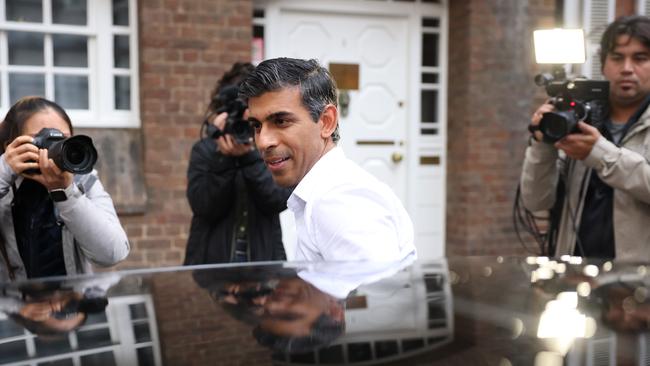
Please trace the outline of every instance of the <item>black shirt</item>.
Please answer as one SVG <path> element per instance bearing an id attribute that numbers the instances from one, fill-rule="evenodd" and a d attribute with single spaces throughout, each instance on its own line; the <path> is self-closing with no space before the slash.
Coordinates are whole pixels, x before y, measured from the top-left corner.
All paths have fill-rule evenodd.
<path id="1" fill-rule="evenodd" d="M 66 275 L 62 246 L 62 230 L 56 219 L 53 203 L 45 187 L 36 181 L 29 179 L 24 179 L 19 188 L 15 190 L 12 205 L 12 211 L 17 244 L 28 278 L 62 275 Z"/>

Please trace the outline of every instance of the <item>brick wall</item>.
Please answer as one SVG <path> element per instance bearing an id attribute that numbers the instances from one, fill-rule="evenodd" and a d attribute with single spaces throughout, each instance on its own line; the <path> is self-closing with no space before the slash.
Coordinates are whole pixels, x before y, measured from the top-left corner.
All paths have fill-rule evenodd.
<path id="1" fill-rule="evenodd" d="M 180 264 L 183 260 L 191 213 L 185 196 L 187 164 L 192 144 L 198 139 L 201 120 L 209 99 L 209 93 L 218 79 L 235 61 L 250 61 L 251 44 L 252 0 L 139 0 L 138 5 L 139 18 L 140 72 L 140 102 L 144 151 L 143 169 L 148 198 L 145 215 L 121 216 L 132 246 L 131 255 L 117 268 L 145 267 Z"/>
<path id="2" fill-rule="evenodd" d="M 531 114 L 541 102 L 544 92 L 533 84 L 533 77 L 538 71 L 534 61 L 532 46 L 532 29 L 554 26 L 555 1 L 549 0 L 474 1 L 449 1 L 450 37 L 449 41 L 448 148 L 447 201 L 447 244 L 446 251 L 447 255 L 520 254 L 524 252 L 513 231 L 512 207 L 528 135 L 527 128 Z"/>
<path id="3" fill-rule="evenodd" d="M 152 282 L 152 295 L 154 302 L 163 365 L 242 365 L 271 365 L 271 351 L 257 344 L 252 334 L 252 327 L 241 322 L 226 313 L 220 306 L 211 299 L 207 291 L 198 286 L 189 272 L 157 275 Z"/>

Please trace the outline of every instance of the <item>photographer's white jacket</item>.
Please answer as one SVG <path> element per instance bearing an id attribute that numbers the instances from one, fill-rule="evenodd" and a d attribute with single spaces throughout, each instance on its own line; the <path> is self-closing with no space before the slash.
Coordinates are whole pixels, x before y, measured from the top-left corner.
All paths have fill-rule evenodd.
<path id="1" fill-rule="evenodd" d="M 130 246 L 125 232 L 118 219 L 111 197 L 104 189 L 97 176 L 96 171 L 83 175 L 75 175 L 73 184 L 66 188 L 67 200 L 53 203 L 59 219 L 63 222 L 62 233 L 62 243 L 65 266 L 68 275 L 92 272 L 91 263 L 102 266 L 110 266 L 126 258 L 130 250 Z M 0 233 L 4 242 L 10 262 L 15 269 L 16 279 L 26 278 L 24 266 L 19 253 L 15 236 L 11 206 L 13 195 L 11 185 L 14 180 L 18 187 L 23 178 L 13 173 L 3 154 L 0 158 Z M 3 260 L 0 256 L 0 278 L 8 278 L 8 270 Z"/>
<path id="2" fill-rule="evenodd" d="M 556 189 L 560 171 L 565 171 L 567 176 L 566 196 L 564 201 L 558 235 L 556 255 L 573 254 L 576 243 L 576 232 L 575 228 L 579 227 L 588 181 L 584 177 L 593 168 L 603 182 L 614 188 L 613 216 L 616 260 L 650 261 L 650 107 L 630 129 L 621 142 L 621 148 L 602 137 L 597 141 L 588 157 L 582 161 L 568 159 L 550 144 L 533 141 L 526 151 L 521 178 L 521 196 L 525 207 L 532 211 L 549 210 L 556 200 Z"/>

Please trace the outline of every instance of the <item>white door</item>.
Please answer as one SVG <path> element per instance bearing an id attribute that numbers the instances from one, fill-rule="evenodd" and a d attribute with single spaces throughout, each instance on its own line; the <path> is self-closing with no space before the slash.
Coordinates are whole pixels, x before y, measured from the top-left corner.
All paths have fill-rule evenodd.
<path id="1" fill-rule="evenodd" d="M 389 185 L 405 203 L 407 167 L 403 160 L 406 148 L 407 114 L 405 101 L 407 88 L 407 37 L 408 23 L 406 18 L 341 14 L 282 9 L 274 23 L 280 26 L 269 41 L 267 58 L 290 57 L 307 59 L 316 58 L 325 68 L 334 63 L 359 65 L 358 81 L 359 89 L 346 91 L 350 99 L 348 114 L 341 113 L 339 122 L 342 146 L 347 156 Z"/>
<path id="2" fill-rule="evenodd" d="M 258 8 L 263 9 L 255 24 L 263 27 L 263 47 L 257 52 L 265 58 L 290 57 L 318 60 L 325 67 L 345 65 L 358 69 L 358 83 L 352 87 L 341 87 L 350 99 L 347 114 L 339 105 L 341 139 L 340 144 L 348 157 L 389 185 L 402 201 L 414 222 L 418 258 L 438 258 L 444 255 L 445 181 L 445 85 L 446 57 L 446 37 L 445 6 L 440 4 L 408 3 L 373 1 L 318 1 L 258 0 Z M 292 260 L 295 243 L 295 227 L 291 213 L 284 212 L 281 216 L 283 236 L 288 258 Z M 422 113 L 421 99 L 436 105 L 426 110 L 438 111 L 435 118 Z M 431 56 L 438 60 L 435 64 L 425 63 Z M 423 45 L 428 45 L 427 57 L 424 57 Z M 437 130 L 434 134 L 422 131 Z"/>

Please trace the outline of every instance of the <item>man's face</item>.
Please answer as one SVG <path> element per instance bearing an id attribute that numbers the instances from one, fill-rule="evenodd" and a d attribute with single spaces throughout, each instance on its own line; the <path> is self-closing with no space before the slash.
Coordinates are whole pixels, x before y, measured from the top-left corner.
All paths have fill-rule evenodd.
<path id="1" fill-rule="evenodd" d="M 331 305 L 330 297 L 315 288 L 301 279 L 290 279 L 288 280 L 282 280 L 275 289 L 272 294 L 264 298 L 263 305 L 263 315 L 261 316 L 260 327 L 265 330 L 277 335 L 286 336 L 306 336 L 310 334 L 312 326 L 320 315 L 329 313 Z"/>
<path id="2" fill-rule="evenodd" d="M 619 106 L 634 106 L 642 101 L 650 92 L 650 50 L 643 45 L 638 39 L 625 35 L 620 35 L 616 41 L 616 46 L 613 51 L 607 54 L 603 68 L 603 74 L 606 79 L 610 81 L 610 101 L 614 107 Z"/>
<path id="3" fill-rule="evenodd" d="M 321 157 L 332 145 L 329 129 L 324 124 L 322 114 L 316 124 L 312 119 L 308 111 L 302 104 L 300 91 L 298 87 L 293 87 L 265 93 L 257 97 L 253 97 L 248 100 L 249 110 L 249 118 L 255 130 L 255 143 L 272 175 L 277 184 L 284 187 L 295 187 Z"/>

